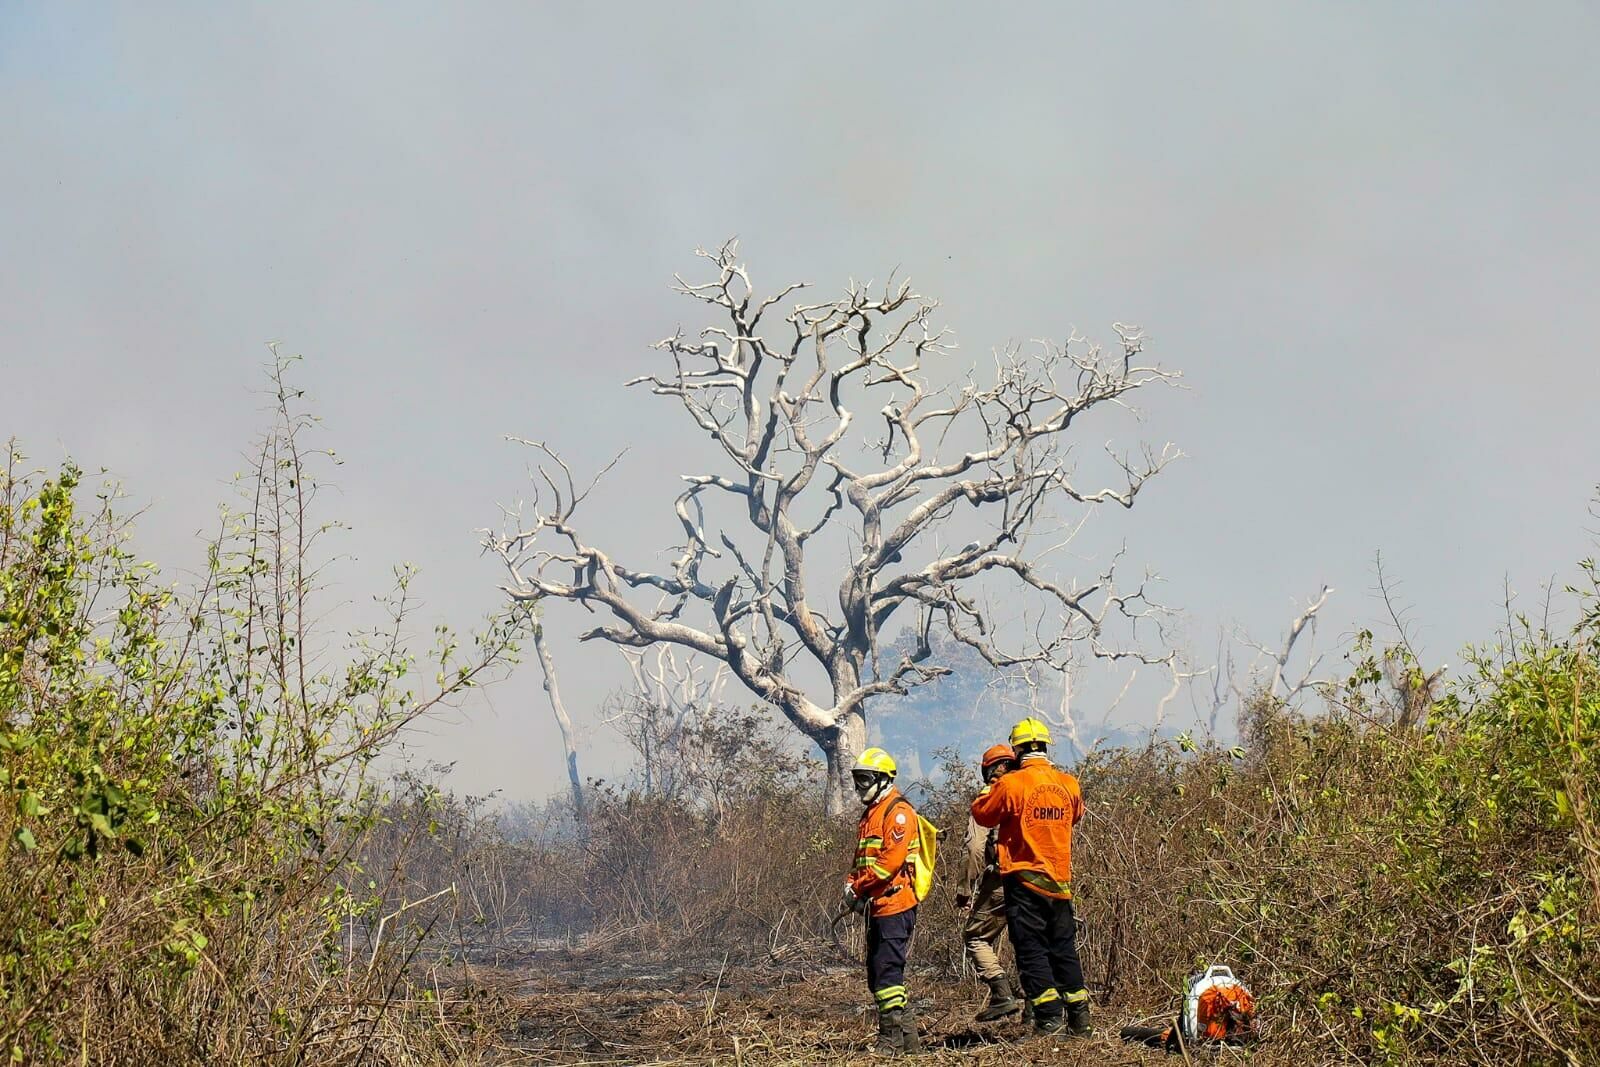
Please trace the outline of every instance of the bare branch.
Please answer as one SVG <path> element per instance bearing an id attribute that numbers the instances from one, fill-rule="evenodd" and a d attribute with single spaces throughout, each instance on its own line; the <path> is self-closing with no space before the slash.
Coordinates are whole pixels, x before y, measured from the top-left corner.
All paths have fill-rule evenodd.
<path id="1" fill-rule="evenodd" d="M 1309 626 L 1314 630 L 1316 613 L 1322 608 L 1333 591 L 1332 587 L 1324 585 L 1318 597 L 1299 615 L 1292 621 L 1282 649 L 1274 658 L 1275 666 L 1268 692 L 1276 695 L 1279 686 L 1284 680 L 1284 672 L 1294 647 L 1302 632 Z M 1303 688 L 1320 660 L 1313 662 L 1300 682 L 1285 693 L 1285 699 L 1291 698 Z"/>

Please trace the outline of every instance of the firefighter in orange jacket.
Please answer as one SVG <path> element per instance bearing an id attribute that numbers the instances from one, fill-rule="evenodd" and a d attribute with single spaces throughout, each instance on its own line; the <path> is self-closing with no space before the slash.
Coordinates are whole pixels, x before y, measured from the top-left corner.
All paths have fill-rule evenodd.
<path id="1" fill-rule="evenodd" d="M 893 759 L 881 748 L 869 748 L 859 756 L 852 770 L 853 786 L 865 809 L 861 817 L 854 866 L 844 888 L 844 905 L 852 910 L 867 912 L 867 965 L 869 989 L 874 993 L 880 1029 L 875 1051 L 888 1054 L 920 1051 L 920 1043 L 904 985 L 904 968 L 918 910 L 908 855 L 918 844 L 918 818 L 912 805 L 892 784 L 898 770 Z"/>
<path id="2" fill-rule="evenodd" d="M 1091 1034 L 1089 997 L 1077 952 L 1071 885 L 1071 849 L 1073 829 L 1085 811 L 1081 790 L 1076 777 L 1055 767 L 1048 759 L 1049 730 L 1039 719 L 1027 718 L 1016 724 L 1009 739 L 1020 760 L 1018 769 L 988 784 L 971 803 L 971 814 L 980 825 L 997 828 L 998 861 L 1005 888 L 1007 926 L 1026 995 L 1033 1007 L 1036 1029 L 1050 1034 L 1065 1029 L 1077 1037 Z"/>

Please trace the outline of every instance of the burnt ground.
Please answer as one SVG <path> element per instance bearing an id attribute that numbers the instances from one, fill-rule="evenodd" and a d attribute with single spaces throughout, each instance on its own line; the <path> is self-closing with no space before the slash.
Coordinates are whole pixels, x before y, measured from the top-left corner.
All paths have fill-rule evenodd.
<path id="1" fill-rule="evenodd" d="M 869 1051 L 877 1030 L 861 968 L 843 964 L 793 961 L 734 964 L 719 956 L 690 960 L 623 955 L 613 949 L 602 952 L 551 951 L 469 968 L 471 983 L 495 1001 L 496 1038 L 489 1062 L 497 1064 L 651 1064 L 672 1065 L 837 1064 L 884 1062 Z M 971 1020 L 984 998 L 980 986 L 913 972 L 907 982 L 923 1033 L 924 1054 L 916 1062 L 983 1065 L 1052 1064 L 1107 1065 L 1182 1064 L 1182 1058 L 1121 1043 L 1115 1030 L 1137 1018 L 1136 1012 L 1096 1009 L 1096 1035 L 1088 1039 L 1036 1038 L 1015 1018 L 981 1025 Z M 1273 1056 L 1265 1046 L 1252 1055 L 1230 1051 L 1221 1056 L 1195 1056 L 1196 1061 L 1282 1063 L 1306 1061 Z"/>

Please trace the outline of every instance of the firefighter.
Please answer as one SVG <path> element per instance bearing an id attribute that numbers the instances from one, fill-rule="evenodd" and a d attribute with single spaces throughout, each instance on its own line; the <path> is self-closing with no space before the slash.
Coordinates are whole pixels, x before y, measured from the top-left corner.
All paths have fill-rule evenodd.
<path id="1" fill-rule="evenodd" d="M 867 978 L 877 1006 L 879 1029 L 875 1052 L 891 1054 L 920 1051 L 920 1042 L 904 984 L 904 971 L 917 913 L 917 903 L 908 856 L 917 845 L 919 822 L 913 806 L 893 785 L 898 768 L 890 755 L 876 746 L 861 753 L 852 769 L 853 786 L 864 808 L 860 822 L 854 866 L 844 888 L 843 905 L 867 914 Z"/>
<path id="2" fill-rule="evenodd" d="M 965 839 L 966 891 L 956 893 L 956 905 L 967 913 L 962 934 L 967 956 L 979 977 L 989 988 L 988 1002 L 974 1017 L 979 1023 L 996 1020 L 1023 1009 L 1027 1002 L 1015 996 L 1010 979 L 1000 962 L 998 951 L 999 940 L 1006 928 L 1005 892 L 999 871 L 996 831 L 982 827 L 970 815 Z M 997 744 L 983 752 L 980 765 L 983 781 L 987 785 L 1016 768 L 1016 754 L 1008 744 Z"/>
<path id="3" fill-rule="evenodd" d="M 1047 753 L 1051 739 L 1046 724 L 1031 716 L 1016 724 L 1009 739 L 1019 758 L 1018 769 L 985 786 L 972 803 L 971 812 L 978 825 L 996 828 L 998 860 L 1004 889 L 1007 925 L 1025 992 L 1033 1008 L 1035 1028 L 1047 1034 L 1067 1030 L 1076 1037 L 1091 1034 L 1089 997 L 1077 952 L 1071 881 L 1071 849 L 1073 829 L 1083 816 L 1084 804 L 1078 779 L 1050 763 Z"/>

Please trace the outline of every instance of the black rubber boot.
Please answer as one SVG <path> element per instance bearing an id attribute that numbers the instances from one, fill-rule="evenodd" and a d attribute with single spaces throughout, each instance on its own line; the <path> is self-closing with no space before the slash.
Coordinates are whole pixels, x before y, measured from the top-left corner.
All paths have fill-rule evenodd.
<path id="1" fill-rule="evenodd" d="M 1033 1022 L 1036 1033 L 1050 1035 L 1057 1034 L 1065 1030 L 1067 1024 L 1060 1001 L 1056 1000 L 1035 1006 Z"/>
<path id="2" fill-rule="evenodd" d="M 1027 1005 L 1025 1001 L 1017 998 L 1014 994 L 1008 977 L 1003 974 L 995 977 L 984 979 L 989 988 L 989 998 L 987 1004 L 974 1016 L 977 1022 L 987 1022 L 1003 1018 L 1023 1009 Z"/>
<path id="3" fill-rule="evenodd" d="M 913 1009 L 908 1006 L 902 1010 L 901 1026 L 902 1040 L 902 1051 L 908 1055 L 918 1054 L 922 1052 L 922 1048 Z"/>
<path id="4" fill-rule="evenodd" d="M 1080 998 L 1075 1000 L 1067 999 L 1065 1007 L 1066 1023 L 1069 1034 L 1076 1037 L 1087 1037 L 1093 1033 L 1090 1017 L 1090 1002 L 1085 990 Z"/>
<path id="5" fill-rule="evenodd" d="M 879 1034 L 873 1051 L 881 1055 L 896 1056 L 903 1053 L 905 1046 L 904 1023 L 904 1007 L 879 1011 Z"/>

